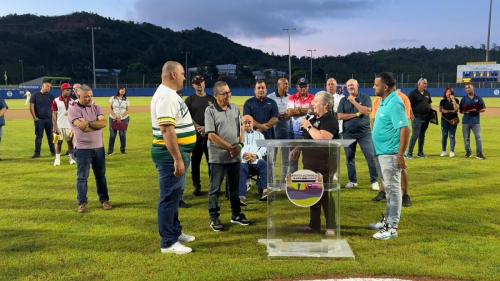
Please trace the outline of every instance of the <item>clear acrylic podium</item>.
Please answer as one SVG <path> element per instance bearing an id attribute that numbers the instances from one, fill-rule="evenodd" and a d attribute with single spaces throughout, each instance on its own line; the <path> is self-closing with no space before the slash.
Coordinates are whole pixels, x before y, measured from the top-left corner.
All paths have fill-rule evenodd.
<path id="1" fill-rule="evenodd" d="M 260 239 L 259 242 L 267 246 L 268 257 L 313 257 L 336 258 L 354 258 L 354 254 L 346 240 L 341 239 L 340 218 L 340 158 L 341 148 L 352 143 L 353 140 L 258 140 L 256 145 L 267 147 L 268 180 L 267 187 L 270 192 L 268 197 L 267 220 L 267 239 Z M 310 228 L 310 224 L 313 220 L 316 229 L 318 225 L 318 219 L 320 219 L 320 231 Z M 322 204 L 318 217 L 318 204 Z M 316 206 L 314 212 L 311 206 Z M 316 215 L 312 215 L 313 211 Z"/>

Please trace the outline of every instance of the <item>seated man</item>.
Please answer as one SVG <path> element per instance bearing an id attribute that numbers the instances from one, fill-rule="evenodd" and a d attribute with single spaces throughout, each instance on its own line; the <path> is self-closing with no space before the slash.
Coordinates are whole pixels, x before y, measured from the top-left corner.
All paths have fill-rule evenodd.
<path id="1" fill-rule="evenodd" d="M 241 151 L 240 179 L 239 182 L 239 193 L 240 203 L 242 206 L 246 206 L 247 182 L 249 175 L 258 175 L 259 179 L 258 183 L 259 193 L 262 194 L 260 200 L 265 202 L 267 198 L 267 191 L 266 187 L 267 181 L 267 163 L 263 158 L 266 154 L 266 148 L 257 146 L 256 141 L 261 139 L 265 139 L 264 135 L 261 132 L 253 130 L 254 124 L 253 118 L 249 114 L 242 117 L 243 129 L 245 131 L 244 140 L 244 145 Z"/>

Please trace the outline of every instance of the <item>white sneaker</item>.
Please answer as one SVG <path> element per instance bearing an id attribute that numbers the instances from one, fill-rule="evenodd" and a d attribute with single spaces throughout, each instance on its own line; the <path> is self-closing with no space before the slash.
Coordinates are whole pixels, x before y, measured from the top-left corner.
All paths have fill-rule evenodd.
<path id="1" fill-rule="evenodd" d="M 370 224 L 369 225 L 369 229 L 375 230 L 379 230 L 383 229 L 386 224 L 386 219 L 384 215 L 382 215 L 382 217 L 380 221 L 376 223 Z"/>
<path id="2" fill-rule="evenodd" d="M 373 235 L 373 238 L 379 240 L 387 240 L 398 237 L 398 235 L 397 228 L 395 228 L 388 224 L 386 224 L 381 230 Z"/>
<path id="3" fill-rule="evenodd" d="M 332 237 L 336 236 L 336 231 L 333 229 L 327 229 L 325 232 L 325 236 Z"/>
<path id="4" fill-rule="evenodd" d="M 188 243 L 194 241 L 195 241 L 195 237 L 184 233 L 180 233 L 182 234 L 178 237 L 178 241 L 184 243 Z"/>
<path id="5" fill-rule="evenodd" d="M 346 184 L 345 187 L 345 188 L 350 189 L 357 187 L 359 185 L 356 183 L 350 182 Z"/>
<path id="6" fill-rule="evenodd" d="M 161 248 L 161 253 L 169 253 L 181 255 L 182 254 L 187 254 L 193 251 L 192 250 L 192 249 L 183 245 L 179 242 L 174 243 L 174 244 L 167 248 Z"/>
<path id="7" fill-rule="evenodd" d="M 69 162 L 70 165 L 72 165 L 76 164 L 76 162 L 72 157 L 68 158 L 70 159 Z"/>
<path id="8" fill-rule="evenodd" d="M 56 158 L 54 161 L 53 166 L 60 166 L 61 162 L 60 164 L 60 159 Z"/>
<path id="9" fill-rule="evenodd" d="M 450 159 L 451 158 L 455 157 L 455 154 L 452 150 L 449 155 Z"/>
<path id="10" fill-rule="evenodd" d="M 379 186 L 378 182 L 375 182 L 371 184 L 371 189 L 374 191 L 378 191 L 380 190 L 380 186 Z"/>
<path id="11" fill-rule="evenodd" d="M 447 155 L 447 152 L 446 151 L 442 151 L 440 155 L 440 157 L 443 157 Z"/>

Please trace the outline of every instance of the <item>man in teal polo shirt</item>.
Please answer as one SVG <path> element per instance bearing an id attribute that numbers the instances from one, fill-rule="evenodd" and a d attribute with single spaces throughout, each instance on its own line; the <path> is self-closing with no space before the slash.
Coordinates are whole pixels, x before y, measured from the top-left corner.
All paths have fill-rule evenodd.
<path id="1" fill-rule="evenodd" d="M 397 231 L 402 207 L 401 184 L 401 170 L 406 168 L 406 164 L 404 158 L 404 153 L 408 145 L 410 130 L 403 101 L 398 97 L 394 78 L 390 73 L 384 72 L 376 76 L 373 87 L 376 95 L 381 97 L 382 101 L 379 109 L 376 115 L 373 132 L 373 141 L 377 158 L 379 163 L 384 187 L 386 192 L 387 200 L 387 208 L 386 212 L 387 220 L 384 216 L 381 221 L 370 225 L 370 228 L 380 230 L 372 236 L 374 239 L 385 240 L 397 237 L 398 235 Z"/>

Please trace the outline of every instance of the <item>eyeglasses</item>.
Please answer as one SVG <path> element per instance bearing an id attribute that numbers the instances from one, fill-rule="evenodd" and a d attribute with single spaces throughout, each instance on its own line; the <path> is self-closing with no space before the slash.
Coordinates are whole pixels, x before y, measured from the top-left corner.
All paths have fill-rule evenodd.
<path id="1" fill-rule="evenodd" d="M 252 124 L 252 121 L 243 121 L 243 124 Z"/>
<path id="2" fill-rule="evenodd" d="M 227 92 L 220 93 L 217 95 L 221 95 L 226 96 L 233 94 L 232 93 L 231 91 L 227 91 Z"/>

